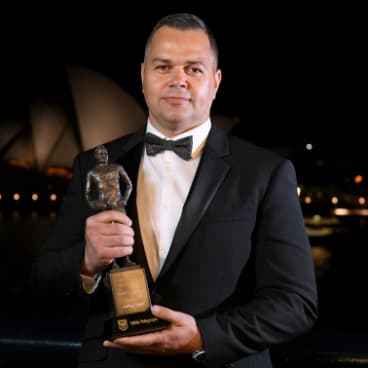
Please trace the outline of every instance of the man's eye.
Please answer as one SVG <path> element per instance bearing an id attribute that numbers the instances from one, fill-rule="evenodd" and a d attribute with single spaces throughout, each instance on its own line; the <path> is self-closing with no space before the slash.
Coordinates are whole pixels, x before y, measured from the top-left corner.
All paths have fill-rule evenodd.
<path id="1" fill-rule="evenodd" d="M 167 65 L 158 65 L 154 68 L 157 70 L 161 71 L 165 71 L 169 70 L 169 66 Z"/>
<path id="2" fill-rule="evenodd" d="M 202 69 L 201 69 L 197 67 L 189 67 L 188 69 L 188 73 L 193 74 L 202 74 Z"/>

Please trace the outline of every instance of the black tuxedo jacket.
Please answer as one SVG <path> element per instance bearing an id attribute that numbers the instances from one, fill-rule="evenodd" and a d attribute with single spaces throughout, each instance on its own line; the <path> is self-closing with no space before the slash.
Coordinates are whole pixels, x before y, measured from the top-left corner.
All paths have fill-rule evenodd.
<path id="1" fill-rule="evenodd" d="M 136 237 L 133 259 L 146 269 L 154 302 L 195 316 L 200 330 L 207 355 L 206 367 L 272 367 L 268 348 L 274 344 L 282 343 L 312 328 L 317 314 L 316 285 L 312 257 L 298 196 L 295 170 L 289 161 L 269 151 L 232 136 L 212 126 L 201 160 L 174 236 L 170 251 L 156 282 L 152 282 L 139 233 L 134 190 L 128 204 L 127 212 L 134 222 Z M 84 247 L 85 219 L 93 213 L 86 203 L 84 193 L 87 172 L 96 164 L 92 150 L 79 154 L 74 163 L 74 175 L 53 232 L 34 264 L 34 278 L 38 284 L 62 295 L 82 294 L 79 269 Z M 102 283 L 92 297 L 90 317 L 86 327 L 85 338 L 80 358 L 81 367 L 199 367 L 189 356 L 163 357 L 143 357 L 129 354 L 119 349 L 104 349 L 102 345 L 103 321 L 111 314 Z M 137 174 L 143 148 L 144 132 L 141 131 L 107 143 L 110 162 L 122 164 L 136 188 Z"/>

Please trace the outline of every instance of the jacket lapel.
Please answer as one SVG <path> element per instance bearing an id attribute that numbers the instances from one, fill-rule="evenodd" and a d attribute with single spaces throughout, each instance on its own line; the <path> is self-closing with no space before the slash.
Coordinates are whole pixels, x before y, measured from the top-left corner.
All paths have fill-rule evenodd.
<path id="1" fill-rule="evenodd" d="M 229 170 L 231 165 L 223 158 L 229 154 L 228 140 L 226 135 L 217 127 L 213 125 L 207 140 L 197 172 L 187 199 L 183 208 L 182 214 L 175 232 L 174 237 L 169 253 L 158 278 L 162 277 L 170 267 L 178 256 L 207 209 Z"/>
<path id="2" fill-rule="evenodd" d="M 153 280 L 150 272 L 143 245 L 140 233 L 137 208 L 136 203 L 136 196 L 138 172 L 143 148 L 144 136 L 140 131 L 138 134 L 134 136 L 127 147 L 126 151 L 117 158 L 116 162 L 123 165 L 133 184 L 132 192 L 126 209 L 128 216 L 132 219 L 135 236 L 134 252 L 131 257 L 137 264 L 145 269 L 148 283 L 152 284 Z"/>

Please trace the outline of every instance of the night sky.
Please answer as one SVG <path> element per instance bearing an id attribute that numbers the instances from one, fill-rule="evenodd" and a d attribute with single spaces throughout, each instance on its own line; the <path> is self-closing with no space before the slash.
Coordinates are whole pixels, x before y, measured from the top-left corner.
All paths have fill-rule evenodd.
<path id="1" fill-rule="evenodd" d="M 160 17 L 170 12 L 187 11 L 196 13 L 207 21 L 218 40 L 223 81 L 213 108 L 213 113 L 233 116 L 239 118 L 236 134 L 264 145 L 297 144 L 312 141 L 320 145 L 341 149 L 342 143 L 347 151 L 365 145 L 365 136 L 359 131 L 367 120 L 365 91 L 367 83 L 365 50 L 367 45 L 363 30 L 362 10 L 357 8 L 296 5 L 289 7 L 276 7 L 226 6 L 222 4 L 221 8 L 156 6 L 156 11 L 119 10 L 103 6 L 80 13 L 73 9 L 51 10 L 45 9 L 46 13 L 11 22 L 11 27 L 2 33 L 2 52 L 0 75 L 2 83 L 3 104 L 0 108 L 0 117 L 6 116 L 17 110 L 17 106 L 24 98 L 37 92 L 37 85 L 52 84 L 64 64 L 78 64 L 98 71 L 117 82 L 143 104 L 139 75 L 145 40 L 154 24 Z M 28 80 L 34 81 L 31 88 Z"/>

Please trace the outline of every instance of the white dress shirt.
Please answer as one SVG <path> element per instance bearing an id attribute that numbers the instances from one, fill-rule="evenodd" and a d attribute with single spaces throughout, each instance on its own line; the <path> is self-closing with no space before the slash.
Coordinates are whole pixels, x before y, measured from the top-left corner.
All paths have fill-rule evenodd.
<path id="1" fill-rule="evenodd" d="M 174 137 L 167 138 L 148 122 L 146 131 L 165 139 L 180 139 L 192 135 L 193 139 L 192 157 L 189 161 L 184 160 L 168 149 L 153 156 L 148 156 L 145 149 L 143 153 L 138 176 L 137 191 L 137 205 L 139 224 L 146 255 L 153 279 L 156 279 L 168 254 L 180 216 L 194 177 L 199 164 L 201 153 L 211 127 L 211 122 L 209 120 L 193 129 Z"/>

